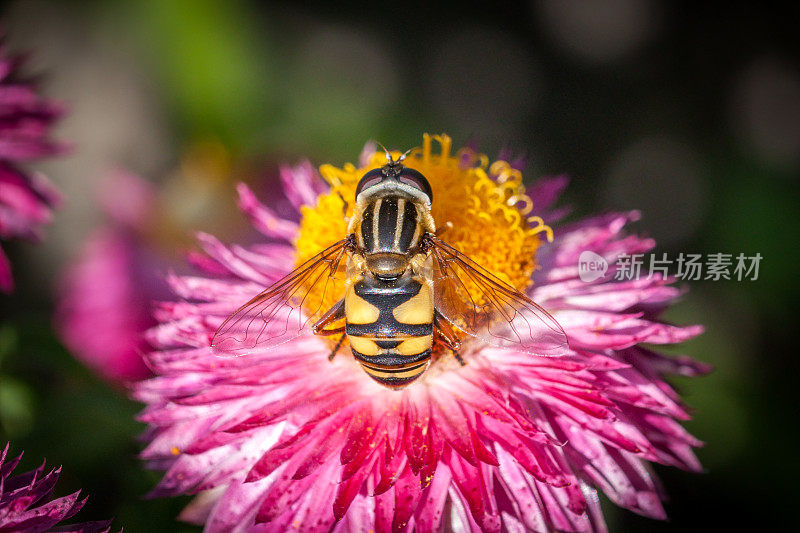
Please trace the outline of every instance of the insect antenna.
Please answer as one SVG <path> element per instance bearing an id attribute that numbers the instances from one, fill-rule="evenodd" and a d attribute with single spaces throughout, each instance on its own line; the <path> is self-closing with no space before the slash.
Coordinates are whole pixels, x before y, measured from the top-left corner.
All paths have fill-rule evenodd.
<path id="1" fill-rule="evenodd" d="M 417 146 L 408 150 L 400 156 L 396 162 L 396 163 L 400 163 L 406 159 L 406 157 L 414 151 L 419 149 L 421 147 Z"/>
<path id="2" fill-rule="evenodd" d="M 376 144 L 381 147 L 384 151 L 386 156 L 387 162 L 390 166 L 394 165 L 396 162 L 392 157 L 390 152 L 389 151 L 385 146 L 380 143 L 376 141 Z"/>

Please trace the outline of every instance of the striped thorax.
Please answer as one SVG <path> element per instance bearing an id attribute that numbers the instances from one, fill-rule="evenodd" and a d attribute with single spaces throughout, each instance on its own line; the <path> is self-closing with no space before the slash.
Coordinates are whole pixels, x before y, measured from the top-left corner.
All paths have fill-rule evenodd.
<path id="1" fill-rule="evenodd" d="M 348 232 L 355 237 L 356 250 L 349 258 L 349 279 L 345 297 L 346 332 L 354 356 L 373 379 L 388 387 L 399 388 L 413 381 L 425 371 L 430 361 L 433 338 L 433 321 L 434 307 L 430 280 L 414 273 L 411 264 L 415 257 L 421 256 L 420 241 L 425 233 L 436 231 L 430 211 L 431 199 L 430 187 L 421 173 L 390 164 L 365 175 L 357 191 L 356 204 Z"/>

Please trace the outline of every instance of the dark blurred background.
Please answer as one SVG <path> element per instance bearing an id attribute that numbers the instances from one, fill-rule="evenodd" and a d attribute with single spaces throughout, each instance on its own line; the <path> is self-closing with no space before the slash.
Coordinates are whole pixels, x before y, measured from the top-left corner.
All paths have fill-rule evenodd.
<path id="1" fill-rule="evenodd" d="M 52 465 L 64 464 L 59 493 L 81 488 L 91 497 L 81 517 L 112 517 L 128 531 L 196 531 L 173 520 L 187 500 L 143 500 L 160 475 L 143 471 L 136 458 L 142 426 L 132 420 L 140 406 L 125 399 L 122 387 L 106 384 L 74 359 L 52 333 L 53 301 L 59 274 L 102 218 L 94 191 L 111 168 L 126 168 L 155 184 L 164 212 L 151 245 L 169 261 L 190 244 L 192 231 L 200 229 L 236 239 L 244 231 L 234 207 L 233 184 L 243 178 L 267 188 L 276 180 L 278 164 L 308 157 L 313 163 L 353 161 L 368 138 L 402 149 L 419 144 L 422 132 L 448 132 L 459 145 L 473 138 L 490 155 L 506 147 L 530 157 L 526 179 L 564 172 L 573 178 L 566 197 L 578 216 L 609 209 L 640 208 L 644 216 L 637 229 L 658 239 L 661 253 L 760 253 L 763 257 L 757 281 L 693 281 L 684 300 L 668 314 L 673 321 L 705 323 L 708 332 L 678 350 L 717 367 L 708 378 L 672 380 L 696 414 L 686 426 L 707 445 L 697 452 L 708 472 L 700 475 L 656 467 L 670 496 L 668 522 L 654 522 L 604 503 L 611 531 L 709 530 L 732 526 L 782 531 L 794 522 L 798 460 L 796 317 L 798 286 L 795 275 L 800 227 L 800 74 L 797 8 L 764 3 L 554 0 L 516 4 L 407 2 L 395 10 L 379 6 L 349 7 L 328 3 L 216 1 L 60 2 L 38 0 L 2 3 L 2 22 L 11 49 L 32 52 L 29 70 L 41 74 L 45 93 L 66 102 L 71 110 L 56 135 L 74 145 L 72 156 L 39 165 L 67 196 L 42 245 L 15 244 L 10 249 L 19 287 L 14 295 L 0 297 L 0 437 L 26 453 L 23 465 L 32 468 L 45 456 Z"/>

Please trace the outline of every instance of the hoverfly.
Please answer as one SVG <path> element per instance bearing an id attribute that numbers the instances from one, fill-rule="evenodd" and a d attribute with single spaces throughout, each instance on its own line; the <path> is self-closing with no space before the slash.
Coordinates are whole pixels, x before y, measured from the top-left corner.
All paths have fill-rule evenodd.
<path id="1" fill-rule="evenodd" d="M 451 352 L 461 365 L 459 331 L 496 346 L 512 347 L 538 355 L 562 355 L 567 346 L 566 334 L 553 317 L 535 302 L 439 238 L 431 212 L 433 196 L 429 181 L 419 172 L 402 164 L 409 151 L 396 159 L 386 150 L 387 163 L 381 168 L 368 171 L 357 184 L 354 211 L 345 237 L 314 256 L 242 306 L 223 322 L 211 342 L 217 351 L 240 354 L 257 347 L 266 349 L 296 337 L 309 325 L 315 335 L 339 337 L 329 357 L 331 361 L 347 337 L 354 358 L 372 379 L 387 387 L 399 390 L 420 377 L 428 369 L 432 354 Z M 307 297 L 313 288 L 328 296 L 336 290 L 341 297 L 329 310 L 311 303 Z M 341 261 L 347 261 L 343 283 L 336 283 Z"/>

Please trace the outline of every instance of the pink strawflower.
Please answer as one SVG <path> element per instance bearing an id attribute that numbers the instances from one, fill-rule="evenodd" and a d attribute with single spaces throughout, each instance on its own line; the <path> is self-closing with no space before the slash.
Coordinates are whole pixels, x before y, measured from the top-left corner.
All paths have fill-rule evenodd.
<path id="1" fill-rule="evenodd" d="M 42 174 L 24 171 L 21 165 L 30 161 L 64 152 L 64 145 L 49 139 L 51 127 L 63 114 L 62 106 L 37 94 L 34 82 L 21 76 L 19 71 L 23 60 L 21 56 L 7 56 L 5 46 L 0 37 L 0 241 L 16 238 L 35 241 L 41 237 L 41 227 L 50 221 L 53 207 L 59 202 L 60 196 Z M 11 292 L 14 285 L 9 260 L 0 247 L 0 291 Z"/>
<path id="2" fill-rule="evenodd" d="M 159 273 L 164 271 L 161 262 L 147 244 L 144 234 L 146 223 L 153 214 L 155 203 L 155 192 L 149 183 L 137 176 L 117 170 L 106 181 L 100 196 L 100 203 L 107 215 L 108 222 L 93 232 L 84 244 L 73 264 L 69 266 L 61 280 L 56 318 L 56 328 L 64 344 L 78 359 L 106 379 L 116 382 L 141 379 L 151 374 L 142 357 L 148 346 L 143 337 L 145 331 L 157 323 L 152 317 L 152 300 L 164 297 L 167 290 Z"/>
<path id="3" fill-rule="evenodd" d="M 135 385 L 135 397 L 148 404 L 140 419 L 150 425 L 143 457 L 151 467 L 167 471 L 152 495 L 198 494 L 180 518 L 205 526 L 206 531 L 502 531 L 605 531 L 597 493 L 600 489 L 616 504 L 646 516 L 664 519 L 663 495 L 648 463 L 652 461 L 696 472 L 701 468 L 691 449 L 701 444 L 678 424 L 690 417 L 663 374 L 696 375 L 706 370 L 703 364 L 658 353 L 653 345 L 678 343 L 700 333 L 700 326 L 681 327 L 662 322 L 657 317 L 681 292 L 659 277 L 620 282 L 613 281 L 614 263 L 618 255 L 646 252 L 655 243 L 625 232 L 636 213 L 613 213 L 555 227 L 552 244 L 539 240 L 564 212 L 552 207 L 568 181 L 564 177 L 543 180 L 524 190 L 518 170 L 500 161 L 489 166 L 485 157 L 465 149 L 450 157 L 450 140 L 441 136 L 442 154 L 431 153 L 431 138 L 426 137 L 422 152 L 405 163 L 422 171 L 431 182 L 438 226 L 457 220 L 445 236 L 455 246 L 520 287 L 529 286 L 531 271 L 536 270 L 529 295 L 552 313 L 566 331 L 571 347 L 564 357 L 544 357 L 472 343 L 462 354 L 469 364 L 463 367 L 442 356 L 421 379 L 399 392 L 374 383 L 345 349 L 329 363 L 330 345 L 309 332 L 288 343 L 240 357 L 221 357 L 209 348 L 210 339 L 224 318 L 250 297 L 283 276 L 342 229 L 342 198 L 348 198 L 361 174 L 386 162 L 368 146 L 358 167 L 320 168 L 332 191 L 309 164 L 282 169 L 284 192 L 301 214 L 300 222 L 282 218 L 257 200 L 245 185 L 239 187 L 240 207 L 268 241 L 251 246 L 225 245 L 208 234 L 198 237 L 206 255 L 195 258 L 199 276 L 172 276 L 169 281 L 180 300 L 159 306 L 159 325 L 148 333 L 157 349 L 147 356 L 157 376 Z M 586 249 L 601 255 L 612 265 L 607 274 L 590 283 L 578 279 L 578 256 Z"/>
<path id="4" fill-rule="evenodd" d="M 111 521 L 95 522 L 56 526 L 61 522 L 69 519 L 79 512 L 86 502 L 86 498 L 80 499 L 80 491 L 59 498 L 51 499 L 61 469 L 57 468 L 46 472 L 44 463 L 35 470 L 17 475 L 11 475 L 23 455 L 13 458 L 8 458 L 9 444 L 0 453 L 0 532 L 18 532 L 33 533 L 49 531 L 84 533 L 92 533 L 109 532 Z"/>

